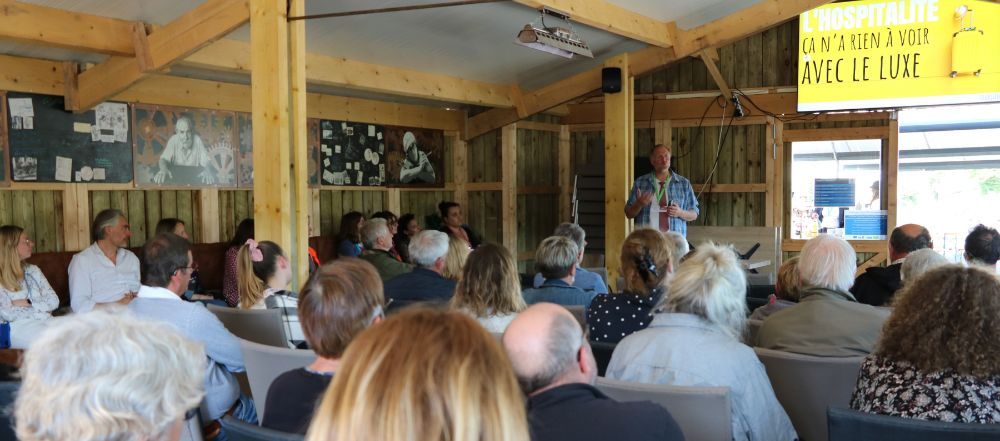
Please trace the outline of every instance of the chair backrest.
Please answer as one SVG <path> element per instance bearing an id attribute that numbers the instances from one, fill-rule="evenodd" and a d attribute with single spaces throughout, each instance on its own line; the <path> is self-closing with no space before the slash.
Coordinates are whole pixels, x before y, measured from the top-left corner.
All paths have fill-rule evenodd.
<path id="1" fill-rule="evenodd" d="M 763 322 L 762 320 L 747 320 L 747 338 L 746 345 L 753 347 L 756 345 L 756 337 Z"/>
<path id="2" fill-rule="evenodd" d="M 280 309 L 269 309 L 247 310 L 208 304 L 207 308 L 218 317 L 225 327 L 232 333 L 239 338 L 267 345 L 281 347 L 288 347 L 288 337 L 286 336 Z"/>
<path id="3" fill-rule="evenodd" d="M 226 415 L 221 421 L 221 425 L 230 441 L 300 441 L 304 440 L 304 436 L 300 434 L 287 433 L 246 423 L 237 419 L 230 415 Z"/>
<path id="4" fill-rule="evenodd" d="M 17 392 L 21 384 L 19 381 L 4 381 L 0 383 L 0 440 L 16 440 L 15 432 L 13 428 L 13 406 Z"/>
<path id="5" fill-rule="evenodd" d="M 609 364 L 617 344 L 617 343 L 589 341 L 597 366 L 599 376 L 603 377 Z"/>
<path id="6" fill-rule="evenodd" d="M 576 319 L 585 329 L 587 325 L 586 321 L 585 312 L 586 307 L 582 305 L 563 305 L 566 309 L 570 311 Z"/>
<path id="7" fill-rule="evenodd" d="M 309 365 L 317 357 L 312 350 L 289 349 L 260 344 L 240 338 L 240 343 L 245 363 L 249 385 L 254 399 L 259 420 L 263 420 L 267 392 L 271 384 L 277 376 L 287 371 Z"/>
<path id="8" fill-rule="evenodd" d="M 609 284 L 608 283 L 608 272 L 606 267 L 600 266 L 602 267 L 598 267 L 584 268 L 586 270 L 599 275 L 602 279 L 605 285 Z"/>
<path id="9" fill-rule="evenodd" d="M 828 409 L 829 425 L 829 441 L 977 441 L 996 440 L 1000 439 L 1000 424 L 961 423 L 923 420 L 865 413 L 843 408 L 833 407 Z"/>
<path id="10" fill-rule="evenodd" d="M 863 357 L 818 357 L 760 348 L 753 348 L 764 365 L 778 401 L 782 404 L 800 437 L 810 441 L 827 441 L 827 428 L 826 411 L 829 406 L 849 407 L 850 399 L 856 384 Z"/>
<path id="11" fill-rule="evenodd" d="M 694 387 L 631 383 L 602 377 L 598 377 L 595 386 L 608 396 L 619 401 L 651 401 L 665 407 L 678 424 L 687 441 L 732 441 L 732 434 L 730 392 L 729 387 Z"/>

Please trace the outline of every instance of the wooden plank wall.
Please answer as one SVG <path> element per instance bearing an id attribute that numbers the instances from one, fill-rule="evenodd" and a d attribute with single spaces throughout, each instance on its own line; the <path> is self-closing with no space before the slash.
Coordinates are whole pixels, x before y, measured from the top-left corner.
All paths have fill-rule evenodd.
<path id="1" fill-rule="evenodd" d="M 35 243 L 35 252 L 64 251 L 64 245 L 62 191 L 56 190 L 6 190 L 0 192 L 0 225 L 12 224 L 24 228 L 28 235 Z"/>
<path id="2" fill-rule="evenodd" d="M 129 221 L 132 233 L 129 244 L 130 248 L 143 246 L 148 238 L 154 235 L 156 224 L 163 218 L 178 218 L 185 222 L 186 228 L 193 242 L 200 242 L 200 229 L 195 227 L 202 221 L 197 206 L 197 190 L 91 190 L 89 194 L 91 218 L 100 211 L 109 208 L 121 210 Z"/>
<path id="3" fill-rule="evenodd" d="M 534 251 L 543 239 L 549 236 L 558 224 L 569 219 L 560 219 L 558 184 L 558 162 L 559 132 L 539 130 L 518 129 L 517 162 L 518 166 L 517 187 L 527 194 L 517 195 L 518 250 L 520 271 L 525 272 L 534 271 L 533 255 Z"/>
<path id="4" fill-rule="evenodd" d="M 343 215 L 352 211 L 359 211 L 367 217 L 374 213 L 385 209 L 386 197 L 385 191 L 381 189 L 375 190 L 350 190 L 346 191 L 322 188 L 320 192 L 320 225 L 321 235 L 332 235 L 339 232 L 340 220 Z"/>
<path id="5" fill-rule="evenodd" d="M 467 224 L 476 232 L 481 235 L 484 242 L 502 243 L 502 207 L 500 186 L 496 190 L 468 191 L 469 207 L 463 207 L 463 212 Z M 501 179 L 501 130 L 498 129 L 479 136 L 468 141 L 468 183 L 499 183 Z"/>
<path id="6" fill-rule="evenodd" d="M 249 189 L 244 190 L 223 190 L 219 191 L 219 237 L 221 241 L 227 242 L 234 236 L 236 229 L 240 222 L 244 219 L 253 217 L 253 210 L 254 204 L 253 191 Z"/>

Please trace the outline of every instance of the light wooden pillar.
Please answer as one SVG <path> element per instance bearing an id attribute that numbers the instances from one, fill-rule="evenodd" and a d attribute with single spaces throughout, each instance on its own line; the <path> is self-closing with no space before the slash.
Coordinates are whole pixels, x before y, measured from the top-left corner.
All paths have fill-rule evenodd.
<path id="1" fill-rule="evenodd" d="M 620 246 L 626 235 L 628 224 L 624 209 L 631 183 L 628 178 L 632 167 L 632 160 L 630 144 L 633 138 L 634 126 L 634 119 L 632 114 L 631 85 L 627 54 L 623 54 L 607 61 L 604 67 L 617 67 L 621 69 L 623 92 L 604 95 L 605 162 L 605 264 L 608 270 L 609 282 L 614 285 L 620 270 Z M 612 289 L 620 289 L 613 285 Z"/>
<path id="2" fill-rule="evenodd" d="M 765 177 L 766 183 L 765 206 L 765 226 L 772 227 L 781 227 L 783 223 L 784 181 L 784 159 L 783 122 L 769 116 L 767 118 L 765 148 Z"/>
<path id="3" fill-rule="evenodd" d="M 502 189 L 501 193 L 502 209 L 502 243 L 512 254 L 516 261 L 519 251 L 517 245 L 518 232 L 517 223 L 517 157 L 516 153 L 517 139 L 517 131 L 516 124 L 510 124 L 502 127 L 501 140 L 502 148 L 501 155 Z"/>
<path id="4" fill-rule="evenodd" d="M 452 132 L 448 134 L 453 140 L 452 147 L 453 173 L 454 193 L 453 200 L 466 210 L 468 210 L 468 193 L 466 185 L 468 181 L 468 144 L 460 137 L 458 132 Z"/>
<path id="5" fill-rule="evenodd" d="M 559 197 L 559 206 L 560 222 L 572 222 L 572 200 L 573 184 L 571 166 L 571 143 L 569 125 L 560 126 L 558 150 L 558 183 L 560 188 Z"/>
<path id="6" fill-rule="evenodd" d="M 308 168 L 309 145 L 308 141 L 306 83 L 306 48 L 305 21 L 300 20 L 289 23 L 290 100 L 291 154 L 291 171 L 290 175 L 291 199 L 294 214 L 291 235 L 291 250 L 287 250 L 295 268 L 292 286 L 296 289 L 307 280 L 309 273 L 309 257 L 308 253 L 309 223 L 312 205 L 312 193 L 308 186 L 309 177 Z M 305 0 L 291 0 L 288 7 L 290 15 L 299 16 L 305 15 Z"/>
<path id="7" fill-rule="evenodd" d="M 198 207 L 202 221 L 198 228 L 200 228 L 200 237 L 202 242 L 207 243 L 214 243 L 220 241 L 220 225 L 218 221 L 220 215 L 219 210 L 219 190 L 216 188 L 205 188 L 198 191 Z"/>
<path id="8" fill-rule="evenodd" d="M 885 184 L 885 196 L 887 211 L 887 232 L 891 232 L 897 225 L 897 182 L 899 159 L 899 130 L 898 113 L 893 112 L 889 124 L 888 143 L 886 163 L 887 165 Z"/>
<path id="9" fill-rule="evenodd" d="M 81 250 L 87 247 L 91 243 L 90 230 L 91 219 L 88 186 L 87 184 L 66 184 L 63 193 L 63 217 L 64 251 L 70 251 Z"/>

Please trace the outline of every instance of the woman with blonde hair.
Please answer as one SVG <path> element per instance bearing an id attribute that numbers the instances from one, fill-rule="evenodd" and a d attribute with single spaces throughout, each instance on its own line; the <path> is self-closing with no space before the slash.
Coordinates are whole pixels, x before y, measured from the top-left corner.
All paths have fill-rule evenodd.
<path id="1" fill-rule="evenodd" d="M 673 243 L 657 230 L 646 228 L 641 228 L 631 232 L 622 245 L 620 266 L 625 285 L 623 292 L 600 295 L 591 300 L 586 316 L 596 318 L 588 321 L 591 341 L 616 343 L 628 335 L 644 328 L 649 324 L 653 310 L 663 293 L 664 287 L 660 286 L 674 270 L 672 262 L 674 254 Z"/>
<path id="2" fill-rule="evenodd" d="M 296 311 L 297 307 L 297 295 L 287 290 L 292 280 L 291 263 L 279 245 L 270 241 L 258 242 L 249 238 L 240 248 L 237 254 L 237 265 L 239 304 L 239 309 L 281 309 L 286 335 L 293 347 L 305 341 Z"/>
<path id="3" fill-rule="evenodd" d="M 519 312 L 526 308 L 521 291 L 519 274 L 511 253 L 503 246 L 491 243 L 482 245 L 470 253 L 451 301 L 451 307 L 470 314 L 490 332 L 502 333 Z"/>
<path id="4" fill-rule="evenodd" d="M 509 361 L 496 339 L 463 313 L 414 307 L 392 316 L 359 336 L 346 351 L 340 369 L 316 411 L 306 439 L 310 441 L 355 440 L 390 441 L 418 440 L 427 441 L 521 441 L 529 439 L 523 399 Z"/>
<path id="5" fill-rule="evenodd" d="M 909 418 L 954 422 L 1000 424 L 1000 335 L 1000 280 L 992 272 L 976 267 L 967 268 L 957 265 L 946 265 L 931 270 L 913 281 L 908 281 L 894 298 L 894 310 L 885 325 L 875 351 L 864 359 L 850 407 L 864 412 Z"/>
<path id="6" fill-rule="evenodd" d="M 471 251 L 467 243 L 463 240 L 454 236 L 449 236 L 449 246 L 442 274 L 445 278 L 456 281 L 460 280 L 464 265 Z"/>
<path id="7" fill-rule="evenodd" d="M 12 225 L 0 226 L 0 322 L 7 322 L 10 329 L 10 347 L 26 349 L 45 327 L 45 321 L 51 317 L 51 312 L 58 307 L 59 299 L 42 272 L 38 267 L 24 262 L 32 255 L 33 243 L 22 228 Z M 0 342 L 0 347 L 6 346 L 5 342 Z"/>

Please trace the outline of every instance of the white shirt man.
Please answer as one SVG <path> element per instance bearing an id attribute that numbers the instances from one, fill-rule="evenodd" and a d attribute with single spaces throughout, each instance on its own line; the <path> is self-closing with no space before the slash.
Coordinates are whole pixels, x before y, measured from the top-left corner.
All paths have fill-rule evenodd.
<path id="1" fill-rule="evenodd" d="M 159 159 L 159 170 L 152 180 L 158 185 L 174 177 L 169 169 L 170 165 L 185 166 L 200 166 L 206 169 L 201 175 L 204 184 L 213 184 L 214 180 L 208 167 L 210 163 L 207 150 L 201 138 L 194 132 L 190 119 L 186 117 L 180 117 L 175 125 L 175 134 L 170 137 L 164 150 Z"/>
<path id="2" fill-rule="evenodd" d="M 118 210 L 103 210 L 95 219 L 93 232 L 96 239 L 92 245 L 78 253 L 72 258 L 69 268 L 69 286 L 72 310 L 78 313 L 90 311 L 96 306 L 114 303 L 126 304 L 134 297 L 140 286 L 140 264 L 138 258 L 125 248 L 131 235 L 130 228 L 126 218 Z"/>

